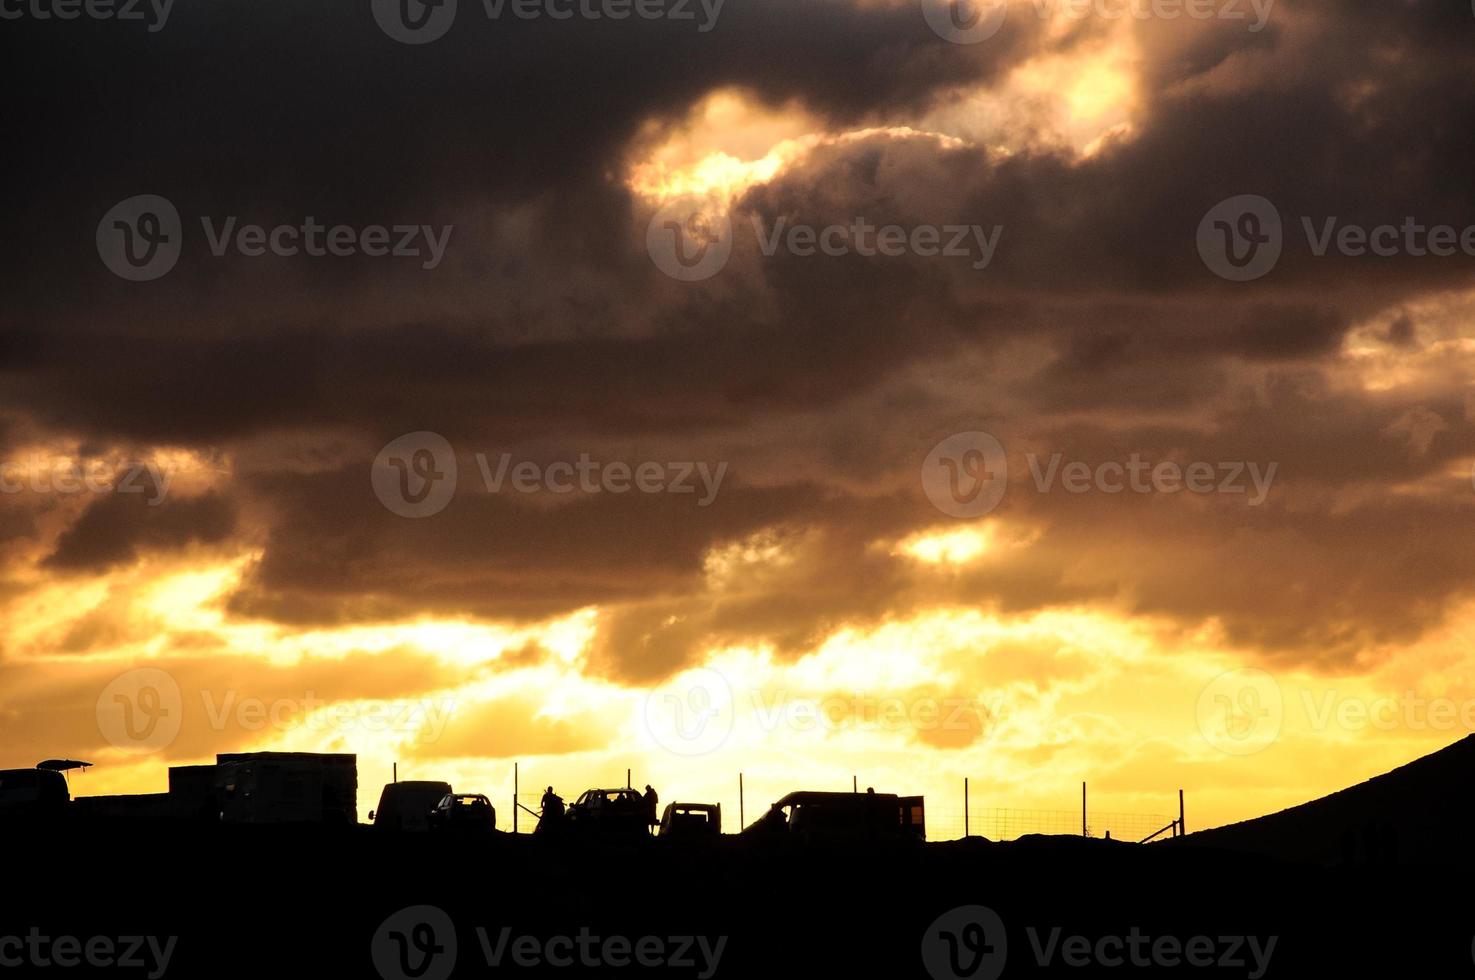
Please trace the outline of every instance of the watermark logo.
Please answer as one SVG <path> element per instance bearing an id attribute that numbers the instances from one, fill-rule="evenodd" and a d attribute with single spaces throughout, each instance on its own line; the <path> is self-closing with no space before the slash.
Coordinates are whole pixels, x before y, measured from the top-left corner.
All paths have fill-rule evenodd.
<path id="1" fill-rule="evenodd" d="M 684 282 L 697 282 L 711 278 L 721 271 L 730 258 L 733 242 L 733 231 L 730 218 L 727 214 L 714 215 L 710 200 L 693 196 L 685 196 L 670 202 L 658 210 L 648 223 L 646 239 L 647 251 L 657 268 L 671 278 Z"/>
<path id="2" fill-rule="evenodd" d="M 1205 265 L 1218 276 L 1232 282 L 1247 282 L 1262 278 L 1276 267 L 1283 252 L 1283 230 L 1280 212 L 1272 202 L 1262 196 L 1247 194 L 1225 200 L 1210 210 L 1201 221 L 1197 233 L 1198 251 Z"/>
<path id="3" fill-rule="evenodd" d="M 709 507 L 717 497 L 728 470 L 727 462 L 642 460 L 599 460 L 582 451 L 576 459 L 537 460 L 517 459 L 505 451 L 493 459 L 487 452 L 474 453 L 483 492 L 566 495 L 574 493 L 622 495 L 628 493 L 693 495 L 696 507 Z M 371 468 L 371 482 L 378 498 L 390 512 L 407 517 L 429 517 L 446 508 L 456 491 L 457 467 L 455 452 L 444 438 L 433 432 L 417 432 L 400 437 L 382 449 Z"/>
<path id="4" fill-rule="evenodd" d="M 376 970 L 383 980 L 447 980 L 454 970 L 457 958 L 457 939 L 454 925 L 447 912 L 430 904 L 406 907 L 386 918 L 375 933 L 371 945 L 371 957 Z"/>
<path id="5" fill-rule="evenodd" d="M 1174 495 L 1186 492 L 1195 495 L 1215 494 L 1245 497 L 1249 507 L 1260 507 L 1266 502 L 1279 469 L 1277 462 L 1235 461 L 1208 461 L 1144 460 L 1139 452 L 1124 459 L 1099 461 L 1067 460 L 1061 452 L 1044 457 L 1036 453 L 1025 453 L 1031 488 L 1040 495 L 1061 491 L 1074 495 L 1093 493 L 1116 495 L 1124 493 Z M 985 432 L 967 432 L 948 437 L 932 449 L 922 466 L 922 484 L 927 497 L 943 514 L 962 519 L 976 518 L 991 512 L 1003 498 L 1008 482 L 1008 460 L 1001 442 Z"/>
<path id="6" fill-rule="evenodd" d="M 734 693 L 726 677 L 715 669 L 704 667 L 685 672 L 671 687 L 648 692 L 644 699 L 643 716 L 646 729 L 656 743 L 676 755 L 692 757 L 706 755 L 722 747 L 733 732 L 735 717 Z"/>
<path id="7" fill-rule="evenodd" d="M 103 690 L 96 701 L 96 715 L 100 733 L 114 747 L 133 754 L 149 753 L 165 748 L 177 738 L 182 725 L 182 699 L 178 685 L 171 675 L 157 668 L 137 668 L 116 677 Z"/>
<path id="8" fill-rule="evenodd" d="M 978 904 L 953 908 L 935 919 L 924 932 L 921 943 L 921 958 L 928 975 L 935 980 L 996 980 L 1003 972 L 1007 958 L 1007 936 L 1003 921 L 992 909 Z"/>
<path id="9" fill-rule="evenodd" d="M 986 432 L 975 431 L 955 434 L 935 445 L 923 463 L 921 477 L 925 495 L 943 513 L 959 519 L 978 518 L 990 512 L 1002 501 L 1008 481 L 1007 457 L 1001 442 Z"/>
<path id="10" fill-rule="evenodd" d="M 1317 260 L 1333 255 L 1351 259 L 1380 258 L 1448 258 L 1460 256 L 1475 258 L 1475 225 L 1428 224 L 1413 215 L 1377 224 L 1364 224 L 1334 215 L 1301 215 L 1293 226 L 1299 226 L 1306 251 Z M 1209 211 L 1198 228 L 1199 253 L 1212 272 L 1228 280 L 1242 282 L 1261 278 L 1274 268 L 1283 254 L 1285 231 L 1279 210 L 1267 199 L 1254 195 L 1246 195 L 1225 201 Z"/>
<path id="11" fill-rule="evenodd" d="M 953 44 L 966 45 L 980 43 L 994 37 L 1003 26 L 1007 15 L 1007 0 L 921 0 L 924 18 L 931 29 L 936 35 Z"/>
<path id="12" fill-rule="evenodd" d="M 432 516 L 444 510 L 455 494 L 457 482 L 457 464 L 454 450 L 445 438 L 434 432 L 418 431 L 401 436 L 387 444 L 378 454 L 372 466 L 371 481 L 374 492 L 382 504 L 395 515 L 408 518 L 423 518 Z"/>
<path id="13" fill-rule="evenodd" d="M 1241 756 L 1255 754 L 1267 748 L 1279 735 L 1285 715 L 1282 690 L 1272 674 L 1257 668 L 1238 668 L 1218 676 L 1203 689 L 1197 703 L 1196 713 L 1199 730 L 1209 744 L 1227 754 Z"/>
<path id="14" fill-rule="evenodd" d="M 381 30 L 390 38 L 403 44 L 418 45 L 433 42 L 446 34 L 455 22 L 458 0 L 372 0 L 373 15 Z"/>
<path id="15" fill-rule="evenodd" d="M 354 257 L 416 259 L 426 272 L 438 268 L 446 254 L 454 226 L 419 224 L 326 225 L 309 214 L 301 222 L 267 226 L 243 221 L 231 214 L 218 222 L 209 215 L 199 217 L 209 253 L 216 259 L 232 254 L 250 259 L 269 255 L 286 258 Z M 181 254 L 184 234 L 180 215 L 172 203 L 159 195 L 139 195 L 114 205 L 98 224 L 96 240 L 100 257 L 111 271 L 129 281 L 153 281 L 172 271 Z"/>
<path id="16" fill-rule="evenodd" d="M 111 208 L 99 222 L 96 234 L 97 249 L 102 261 L 113 273 L 126 280 L 137 282 L 156 280 L 172 270 L 180 257 L 183 235 L 182 223 L 178 211 L 170 201 L 160 195 L 144 194 L 125 199 Z"/>

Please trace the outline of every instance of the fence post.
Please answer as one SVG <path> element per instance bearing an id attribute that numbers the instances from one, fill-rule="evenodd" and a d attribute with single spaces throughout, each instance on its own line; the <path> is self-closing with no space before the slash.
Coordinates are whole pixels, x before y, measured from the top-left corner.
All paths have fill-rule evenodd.
<path id="1" fill-rule="evenodd" d="M 1186 829 L 1184 825 L 1184 792 L 1180 787 L 1179 794 L 1179 810 L 1178 829 L 1180 835 L 1186 835 Z"/>
<path id="2" fill-rule="evenodd" d="M 513 832 L 515 835 L 518 831 L 518 808 L 519 772 L 518 763 L 514 761 L 514 782 L 513 805 Z"/>
<path id="3" fill-rule="evenodd" d="M 740 816 L 739 829 L 739 833 L 745 828 L 743 775 L 741 771 L 739 774 L 739 812 Z"/>
<path id="4" fill-rule="evenodd" d="M 1087 785 L 1083 780 L 1082 787 L 1082 837 L 1088 837 L 1087 816 Z"/>

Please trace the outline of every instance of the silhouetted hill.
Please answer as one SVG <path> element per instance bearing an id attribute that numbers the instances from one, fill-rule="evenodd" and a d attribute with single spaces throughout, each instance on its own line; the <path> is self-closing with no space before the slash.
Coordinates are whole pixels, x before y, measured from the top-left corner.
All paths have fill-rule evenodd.
<path id="1" fill-rule="evenodd" d="M 1292 978 L 1362 972 L 1445 977 L 1470 968 L 1471 925 L 1463 907 L 1447 898 L 1449 874 L 1402 867 L 1318 868 L 1221 850 L 1064 837 L 1030 837 L 1006 844 L 977 839 L 949 843 L 827 846 L 727 837 L 698 846 L 667 846 L 656 840 L 557 843 L 500 833 L 467 840 L 432 834 L 384 834 L 365 828 L 211 826 L 151 818 L 0 827 L 10 885 L 0 903 L 0 942 L 7 937 L 152 937 L 170 955 L 169 970 L 124 970 L 119 976 L 214 977 L 322 976 L 404 978 L 571 975 L 550 961 L 509 969 L 504 937 L 550 954 L 586 933 L 610 938 L 606 973 L 617 977 L 650 973 L 629 963 L 632 944 L 653 943 L 674 957 L 656 976 L 682 978 L 999 976 L 993 972 L 928 972 L 921 956 L 967 952 L 946 946 L 938 925 L 981 905 L 1004 931 L 956 934 L 981 949 L 1007 949 L 1007 976 L 1099 976 L 1071 965 L 1064 950 L 1096 945 L 1119 954 L 1123 937 L 1158 937 L 1173 950 L 1197 943 L 1243 965 L 1222 970 L 1156 966 L 1152 975 Z M 396 966 L 407 944 L 437 951 L 437 969 L 422 972 Z M 1245 966 L 1249 940 L 1275 946 L 1263 972 Z M 720 947 L 720 965 L 705 961 L 692 936 Z"/>
<path id="2" fill-rule="evenodd" d="M 1211 847 L 1270 856 L 1281 860 L 1324 865 L 1422 865 L 1475 864 L 1475 843 L 1470 836 L 1470 818 L 1475 800 L 1475 738 L 1473 734 L 1443 749 L 1377 777 L 1319 799 L 1273 814 L 1179 838 L 1167 846 Z"/>

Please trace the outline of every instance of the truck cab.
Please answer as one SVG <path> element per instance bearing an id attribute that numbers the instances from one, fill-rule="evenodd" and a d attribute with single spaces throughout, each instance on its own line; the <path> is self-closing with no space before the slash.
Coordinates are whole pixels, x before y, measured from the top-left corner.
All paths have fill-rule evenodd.
<path id="1" fill-rule="evenodd" d="M 65 812 L 71 800 L 66 780 L 62 773 L 47 768 L 0 770 L 0 817 L 54 816 Z"/>
<path id="2" fill-rule="evenodd" d="M 715 840 L 721 835 L 721 804 L 683 803 L 671 803 L 666 806 L 660 823 L 659 836 L 664 839 L 689 840 Z"/>

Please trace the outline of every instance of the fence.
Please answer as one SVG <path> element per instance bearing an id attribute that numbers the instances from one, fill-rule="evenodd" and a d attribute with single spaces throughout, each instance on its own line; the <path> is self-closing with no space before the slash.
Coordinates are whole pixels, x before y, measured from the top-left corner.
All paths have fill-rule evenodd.
<path id="1" fill-rule="evenodd" d="M 929 798 L 926 807 L 926 839 L 933 841 L 955 840 L 970 836 L 1005 842 L 1029 835 L 1060 835 L 1115 839 L 1127 842 L 1144 842 L 1184 834 L 1183 793 L 1179 791 L 1179 813 L 1177 817 L 1155 814 L 1091 811 L 1086 805 L 1086 785 L 1082 785 L 1081 810 L 1050 810 L 970 807 L 968 781 L 964 778 L 962 788 L 965 805 L 961 807 L 942 805 L 934 798 Z M 710 800 L 721 804 L 724 812 L 724 830 L 729 833 L 737 832 L 763 814 L 767 807 L 768 796 L 744 799 L 743 775 L 739 772 L 736 779 L 737 799 L 726 798 Z M 537 813 L 528 805 L 535 801 L 524 797 L 518 800 L 518 829 L 528 833 L 536 823 Z M 858 777 L 851 777 L 852 792 L 861 791 Z M 514 763 L 514 788 L 519 784 L 518 766 Z M 631 772 L 626 770 L 626 785 L 631 783 Z"/>

